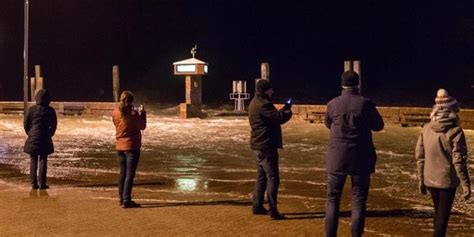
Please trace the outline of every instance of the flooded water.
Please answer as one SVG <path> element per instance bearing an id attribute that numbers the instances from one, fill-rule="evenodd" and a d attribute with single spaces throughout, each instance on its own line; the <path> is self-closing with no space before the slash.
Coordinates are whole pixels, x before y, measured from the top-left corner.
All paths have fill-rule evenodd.
<path id="1" fill-rule="evenodd" d="M 143 147 L 138 169 L 134 193 L 139 200 L 166 202 L 250 199 L 256 175 L 255 157 L 249 148 L 249 126 L 246 117 L 213 117 L 203 120 L 197 119 L 181 120 L 174 116 L 151 115 L 148 119 L 148 126 L 143 135 Z M 51 184 L 88 188 L 97 188 L 115 190 L 118 173 L 118 162 L 114 148 L 114 128 L 110 117 L 60 117 L 58 130 L 53 140 L 56 152 L 48 158 L 48 174 Z M 325 199 L 326 185 L 324 157 L 328 141 L 328 131 L 322 124 L 312 124 L 302 121 L 294 120 L 283 126 L 284 142 L 284 149 L 280 151 L 281 185 L 279 195 L 282 199 L 298 203 L 310 210 L 320 208 Z M 403 128 L 395 126 L 387 126 L 385 130 L 374 134 L 374 141 L 377 148 L 378 157 L 377 170 L 371 185 L 372 192 L 401 202 L 403 207 L 423 210 L 431 208 L 431 202 L 428 196 L 422 196 L 417 192 L 416 163 L 414 157 L 414 149 L 420 128 Z M 0 117 L 0 179 L 4 181 L 29 183 L 27 179 L 29 160 L 22 150 L 26 136 L 23 130 L 21 116 L 4 116 Z M 474 205 L 472 201 L 467 204 L 457 197 L 454 209 L 463 215 L 452 225 L 460 230 L 472 228 L 472 220 L 474 216 Z M 466 135 L 470 154 L 474 154 L 474 131 L 466 131 Z M 471 180 L 474 173 L 474 161 L 471 157 L 470 164 Z"/>

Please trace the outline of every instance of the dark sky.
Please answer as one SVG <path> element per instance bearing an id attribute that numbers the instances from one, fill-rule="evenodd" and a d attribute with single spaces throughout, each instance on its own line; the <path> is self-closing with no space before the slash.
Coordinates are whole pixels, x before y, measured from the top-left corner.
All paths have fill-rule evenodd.
<path id="1" fill-rule="evenodd" d="M 121 88 L 135 91 L 140 99 L 155 103 L 179 103 L 184 98 L 184 79 L 172 75 L 172 62 L 188 58 L 191 46 L 198 43 L 198 53 L 196 57 L 209 63 L 211 72 L 204 80 L 204 103 L 227 102 L 232 80 L 247 80 L 249 86 L 260 73 L 260 63 L 266 61 L 270 63 L 271 77 L 278 99 L 293 97 L 296 102 L 325 103 L 340 93 L 340 77 L 345 59 L 362 59 L 363 94 L 370 97 L 380 105 L 431 105 L 437 88 L 444 87 L 466 107 L 473 106 L 474 79 L 474 26 L 473 1 L 439 4 L 435 1 L 424 3 L 414 1 L 408 4 L 397 1 L 333 1 L 326 3 L 319 1 L 260 1 L 242 0 L 236 1 L 200 0 L 30 0 L 30 77 L 35 64 L 41 64 L 46 86 L 57 100 L 70 101 L 110 101 L 112 97 L 112 65 L 120 64 Z M 0 100 L 22 100 L 23 50 L 23 0 L 0 0 Z"/>

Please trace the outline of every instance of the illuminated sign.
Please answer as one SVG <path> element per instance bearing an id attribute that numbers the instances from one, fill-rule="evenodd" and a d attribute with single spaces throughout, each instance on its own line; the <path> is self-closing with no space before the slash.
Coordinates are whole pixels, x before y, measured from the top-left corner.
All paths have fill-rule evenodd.
<path id="1" fill-rule="evenodd" d="M 196 65 L 177 65 L 176 67 L 176 71 L 181 73 L 190 72 L 195 72 L 196 70 Z"/>

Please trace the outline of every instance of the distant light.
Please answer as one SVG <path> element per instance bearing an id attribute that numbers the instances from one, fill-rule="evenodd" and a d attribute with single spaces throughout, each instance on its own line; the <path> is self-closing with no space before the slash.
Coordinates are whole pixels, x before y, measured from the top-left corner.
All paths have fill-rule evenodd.
<path id="1" fill-rule="evenodd" d="M 181 73 L 190 72 L 195 72 L 196 70 L 196 65 L 177 65 L 176 67 L 176 71 Z"/>
<path id="2" fill-rule="evenodd" d="M 204 71 L 207 75 L 208 71 L 208 65 L 204 65 Z"/>

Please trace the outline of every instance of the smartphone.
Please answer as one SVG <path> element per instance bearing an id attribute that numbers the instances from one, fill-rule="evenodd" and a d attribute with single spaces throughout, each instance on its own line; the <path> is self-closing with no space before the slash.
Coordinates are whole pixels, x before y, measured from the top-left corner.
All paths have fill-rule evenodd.
<path id="1" fill-rule="evenodd" d="M 286 103 L 287 104 L 291 104 L 292 102 L 292 98 L 289 98 Z"/>

